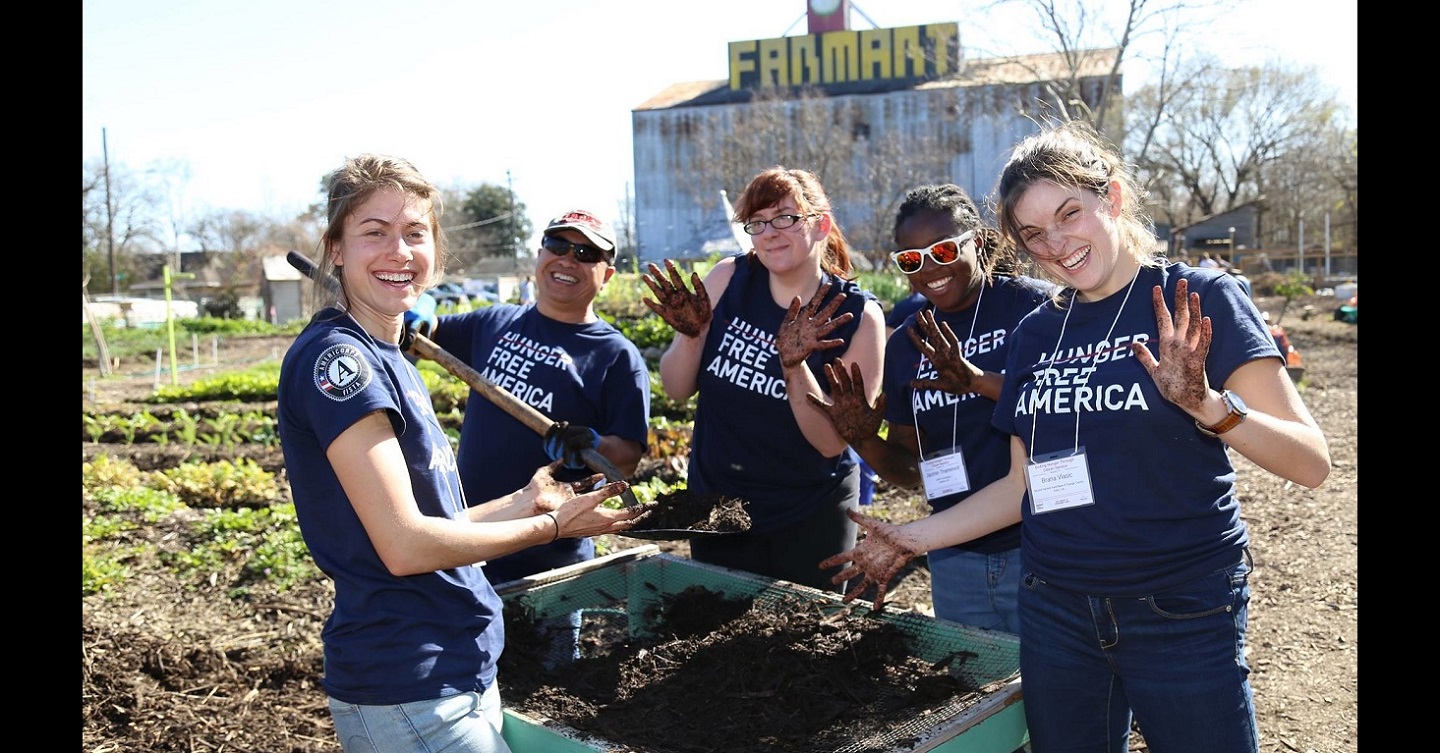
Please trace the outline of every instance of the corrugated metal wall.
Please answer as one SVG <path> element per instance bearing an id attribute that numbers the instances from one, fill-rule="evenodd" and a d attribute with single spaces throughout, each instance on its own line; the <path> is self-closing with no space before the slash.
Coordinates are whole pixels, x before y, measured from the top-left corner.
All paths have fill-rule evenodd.
<path id="1" fill-rule="evenodd" d="M 842 135 L 864 131 L 866 142 L 887 144 L 885 155 L 854 147 L 857 142 L 839 138 L 840 148 L 852 154 L 838 154 L 821 170 L 812 165 L 788 164 L 819 172 L 847 235 L 861 252 L 889 237 L 894 209 L 906 188 L 929 182 L 955 181 L 978 200 L 988 195 L 1010 149 L 1022 137 L 1037 130 L 1039 85 L 933 86 L 879 93 L 814 98 L 786 105 L 790 118 L 808 124 L 787 132 L 788 139 L 798 142 L 823 127 Z M 715 169 L 701 161 L 722 162 L 734 156 L 716 153 L 752 103 L 740 103 L 639 110 L 632 113 L 637 244 L 640 262 L 701 258 L 700 247 L 718 233 L 726 234 L 718 191 L 725 188 L 736 199 L 746 178 L 731 178 L 739 185 L 719 185 Z M 894 184 L 878 188 L 871 160 L 895 166 Z M 777 162 L 760 158 L 748 171 L 749 176 Z M 797 153 L 793 145 L 776 153 Z"/>

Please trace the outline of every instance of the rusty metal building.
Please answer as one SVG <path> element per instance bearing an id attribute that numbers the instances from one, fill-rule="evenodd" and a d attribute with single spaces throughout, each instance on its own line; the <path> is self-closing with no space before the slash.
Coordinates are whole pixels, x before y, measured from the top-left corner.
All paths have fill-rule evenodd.
<path id="1" fill-rule="evenodd" d="M 863 254 L 887 242 L 895 209 L 908 188 L 927 182 L 955 182 L 980 201 L 989 194 L 1011 147 L 1058 111 L 1050 82 L 1075 80 L 1084 102 L 1094 110 L 1103 96 L 1119 51 L 1112 49 L 1000 58 L 966 59 L 955 22 L 855 31 L 848 29 L 848 1 L 824 18 L 811 9 L 809 35 L 730 43 L 730 78 L 673 84 L 632 110 L 635 187 L 634 222 L 639 262 L 697 258 L 740 251 L 729 228 L 720 192 L 736 198 L 752 175 L 774 164 L 811 170 L 821 177 L 849 240 Z M 1117 74 L 1107 95 L 1118 100 L 1121 80 Z"/>

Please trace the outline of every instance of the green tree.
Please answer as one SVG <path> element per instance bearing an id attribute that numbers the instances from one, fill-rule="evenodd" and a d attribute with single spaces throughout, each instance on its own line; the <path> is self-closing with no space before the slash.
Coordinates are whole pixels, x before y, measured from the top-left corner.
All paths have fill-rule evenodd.
<path id="1" fill-rule="evenodd" d="M 526 214 L 526 206 L 504 186 L 488 183 L 483 183 L 463 195 L 446 197 L 446 212 L 442 222 L 450 243 L 451 252 L 450 271 L 462 273 L 483 258 L 519 258 L 530 253 L 524 246 L 534 229 Z"/>

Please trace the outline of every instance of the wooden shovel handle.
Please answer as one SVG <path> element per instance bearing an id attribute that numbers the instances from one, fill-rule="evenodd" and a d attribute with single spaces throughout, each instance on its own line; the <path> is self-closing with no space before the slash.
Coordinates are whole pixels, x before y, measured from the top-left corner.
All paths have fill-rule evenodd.
<path id="1" fill-rule="evenodd" d="M 511 393 L 488 380 L 477 371 L 426 337 L 417 333 L 406 334 L 406 350 L 414 356 L 434 361 L 507 413 L 538 433 L 543 437 L 555 423 L 549 418 Z M 581 457 L 590 469 L 604 474 L 608 481 L 622 481 L 625 477 L 606 457 L 593 448 L 585 448 L 581 453 Z M 637 507 L 640 503 L 628 486 L 621 498 L 626 507 Z"/>

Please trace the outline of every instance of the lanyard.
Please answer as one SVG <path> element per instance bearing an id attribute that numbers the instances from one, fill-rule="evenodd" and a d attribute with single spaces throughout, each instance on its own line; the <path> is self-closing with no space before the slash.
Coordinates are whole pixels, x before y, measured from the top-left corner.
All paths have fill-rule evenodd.
<path id="1" fill-rule="evenodd" d="M 969 332 L 965 341 L 967 343 L 972 340 L 985 290 L 988 285 L 988 281 L 982 281 L 977 299 L 972 309 L 972 319 Z M 958 408 L 961 396 L 957 396 L 952 417 L 952 441 L 951 452 L 953 453 L 957 444 L 958 430 Z M 925 456 L 919 429 L 918 412 L 915 406 L 916 401 L 912 399 L 912 414 L 917 442 L 916 446 L 920 451 L 921 459 Z M 917 366 L 917 379 L 919 378 L 923 364 L 926 359 L 922 356 L 921 362 Z M 961 349 L 961 356 L 964 357 L 962 342 Z"/>
<path id="2" fill-rule="evenodd" d="M 1061 346 L 1070 314 L 1074 310 L 1078 289 L 1071 296 L 1070 304 L 1067 308 L 1051 359 L 1045 364 L 1047 371 L 1053 368 L 1061 352 Z M 1137 269 L 1134 276 L 1127 287 L 1125 295 L 1121 302 L 1114 319 L 1102 342 L 1108 344 L 1126 305 L 1143 266 Z M 1034 452 L 1036 428 L 1038 424 L 1038 414 L 1032 412 L 1032 429 L 1029 452 L 1030 461 L 1034 463 Z M 1077 451 L 1079 447 L 1079 424 L 1082 411 L 1076 408 L 1074 445 Z M 1036 387 L 1037 391 L 1044 386 L 1044 382 L 1037 382 Z M 1093 372 L 1083 378 L 1087 384 Z M 1048 373 L 1045 382 L 1049 380 Z"/>

